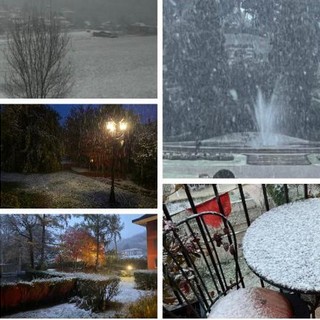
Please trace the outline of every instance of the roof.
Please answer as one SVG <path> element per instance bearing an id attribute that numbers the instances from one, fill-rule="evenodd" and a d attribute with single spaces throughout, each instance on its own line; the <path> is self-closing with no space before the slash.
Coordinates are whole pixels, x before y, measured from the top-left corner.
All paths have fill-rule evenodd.
<path id="1" fill-rule="evenodd" d="M 148 222 L 157 220 L 157 214 L 146 214 L 136 219 L 132 220 L 132 224 L 133 223 L 140 225 L 145 226 Z"/>

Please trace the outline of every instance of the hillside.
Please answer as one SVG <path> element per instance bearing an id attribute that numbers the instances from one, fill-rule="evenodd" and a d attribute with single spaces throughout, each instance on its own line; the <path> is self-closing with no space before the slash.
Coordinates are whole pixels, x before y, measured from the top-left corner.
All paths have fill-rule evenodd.
<path id="1" fill-rule="evenodd" d="M 118 251 L 124 250 L 126 249 L 137 248 L 142 249 L 144 254 L 146 254 L 147 248 L 146 236 L 146 232 L 145 231 L 125 239 L 120 240 L 118 243 Z M 110 244 L 110 249 L 111 249 L 115 246 L 111 245 Z"/>

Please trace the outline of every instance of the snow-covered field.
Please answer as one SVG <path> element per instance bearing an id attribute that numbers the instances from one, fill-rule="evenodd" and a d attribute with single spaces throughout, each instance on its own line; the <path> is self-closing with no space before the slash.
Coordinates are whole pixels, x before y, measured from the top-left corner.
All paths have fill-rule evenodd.
<path id="1" fill-rule="evenodd" d="M 71 46 L 71 50 L 69 58 L 73 63 L 75 72 L 74 77 L 75 83 L 72 91 L 67 98 L 157 98 L 157 36 L 121 36 L 118 38 L 110 38 L 92 37 L 91 33 L 84 31 L 70 32 L 72 42 Z M 6 38 L 2 36 L 0 39 L 0 88 L 4 81 L 6 66 L 3 51 L 6 46 Z M 0 98 L 6 98 L 3 92 L 0 92 Z"/>
<path id="2" fill-rule="evenodd" d="M 1 181 L 12 182 L 18 182 L 22 184 L 21 190 L 40 193 L 48 197 L 52 203 L 52 207 L 77 208 L 107 208 L 109 204 L 110 180 L 104 178 L 100 179 L 92 178 L 66 171 L 47 174 L 25 174 L 1 172 Z M 118 202 L 117 207 L 126 208 L 155 208 L 157 204 L 156 196 L 150 191 L 139 187 L 129 182 L 116 183 L 115 188 L 116 201 Z"/>
<path id="3" fill-rule="evenodd" d="M 7 318 L 109 318 L 114 317 L 121 312 L 125 311 L 127 306 L 131 303 L 137 300 L 141 297 L 153 293 L 152 291 L 148 291 L 138 290 L 134 288 L 135 285 L 133 277 L 129 278 L 121 278 L 120 287 L 120 292 L 114 299 L 114 301 L 124 304 L 121 310 L 115 310 L 111 309 L 104 312 L 96 313 L 86 310 L 80 308 L 75 305 L 75 303 L 65 303 L 57 305 L 50 307 L 29 311 L 16 313 L 6 317 Z"/>

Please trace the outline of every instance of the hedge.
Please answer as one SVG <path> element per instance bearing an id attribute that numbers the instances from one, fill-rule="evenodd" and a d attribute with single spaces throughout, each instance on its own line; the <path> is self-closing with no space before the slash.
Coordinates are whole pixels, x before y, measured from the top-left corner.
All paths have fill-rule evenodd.
<path id="1" fill-rule="evenodd" d="M 119 292 L 119 288 L 120 278 L 116 277 L 96 277 L 92 278 L 84 276 L 77 278 L 76 294 L 85 300 L 85 305 L 82 306 L 89 309 L 95 311 L 101 311 L 105 309 L 108 304 Z"/>
<path id="2" fill-rule="evenodd" d="M 70 297 L 79 296 L 83 307 L 97 311 L 104 310 L 113 297 L 119 293 L 119 287 L 120 279 L 117 277 L 108 277 L 91 274 L 77 273 L 71 274 L 56 272 L 32 272 L 32 277 L 37 277 L 41 276 L 46 278 L 39 279 L 35 279 L 30 282 L 9 283 L 1 284 L 0 288 L 1 292 L 1 314 L 6 314 L 23 310 L 30 310 L 46 304 L 58 303 L 62 301 L 67 301 Z"/>
<path id="3" fill-rule="evenodd" d="M 134 276 L 137 290 L 138 289 L 147 290 L 156 290 L 157 288 L 157 271 L 153 270 L 138 270 L 134 272 Z"/>
<path id="4" fill-rule="evenodd" d="M 1 290 L 1 313 L 7 313 L 19 310 L 26 310 L 38 307 L 44 303 L 56 303 L 61 301 L 65 301 L 70 297 L 71 297 L 76 286 L 76 278 L 53 278 L 51 279 L 38 279 L 31 282 L 9 283 L 2 284 L 0 288 Z"/>

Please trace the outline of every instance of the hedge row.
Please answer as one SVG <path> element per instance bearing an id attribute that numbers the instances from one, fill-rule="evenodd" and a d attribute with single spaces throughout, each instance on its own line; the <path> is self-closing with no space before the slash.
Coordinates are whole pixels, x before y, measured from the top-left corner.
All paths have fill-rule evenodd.
<path id="1" fill-rule="evenodd" d="M 51 279 L 39 279 L 31 282 L 9 283 L 1 285 L 1 313 L 6 313 L 17 310 L 26 310 L 36 308 L 45 303 L 56 303 L 67 299 L 71 297 L 76 286 L 76 278 L 53 278 Z"/>
<path id="2" fill-rule="evenodd" d="M 33 275 L 37 277 L 41 275 L 47 277 L 44 279 L 36 279 L 30 282 L 10 283 L 5 283 L 0 286 L 1 292 L 1 314 L 7 314 L 11 312 L 16 312 L 22 310 L 29 310 L 47 304 L 57 303 L 63 301 L 67 301 L 70 297 L 77 296 L 81 298 L 82 307 L 96 311 L 103 310 L 106 306 L 119 291 L 120 278 L 116 277 L 104 277 L 97 275 L 91 275 L 79 273 L 72 274 L 72 276 L 62 273 L 44 273 L 40 272 Z M 55 278 L 49 278 L 54 274 Z"/>
<path id="3" fill-rule="evenodd" d="M 157 271 L 153 270 L 138 270 L 134 272 L 134 276 L 137 290 L 138 289 L 147 290 L 156 290 L 157 288 Z"/>

